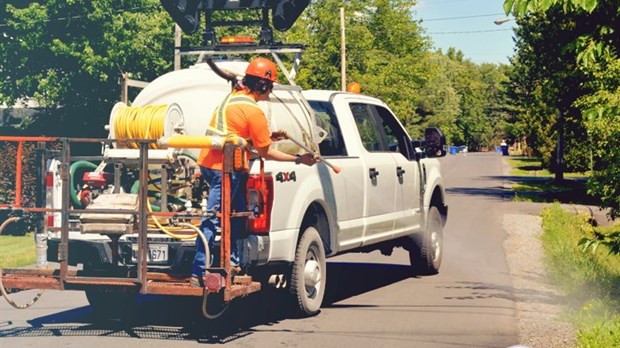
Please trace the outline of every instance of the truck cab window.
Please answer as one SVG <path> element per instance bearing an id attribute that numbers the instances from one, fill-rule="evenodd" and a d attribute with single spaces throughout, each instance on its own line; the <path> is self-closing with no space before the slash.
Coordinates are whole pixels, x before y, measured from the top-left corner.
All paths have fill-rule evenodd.
<path id="1" fill-rule="evenodd" d="M 406 132 L 398 122 L 395 116 L 387 109 L 381 106 L 371 105 L 370 107 L 376 117 L 376 121 L 380 126 L 380 130 L 387 143 L 387 149 L 391 152 L 400 152 L 406 159 L 414 159 L 414 153 L 410 138 Z"/>
<path id="2" fill-rule="evenodd" d="M 367 104 L 355 103 L 350 104 L 350 108 L 360 135 L 361 140 L 365 149 L 370 152 L 383 152 L 387 151 L 384 143 L 374 118 Z"/>
<path id="3" fill-rule="evenodd" d="M 340 128 L 332 105 L 326 102 L 310 101 L 308 102 L 316 114 L 317 125 L 327 132 L 326 138 L 319 144 L 319 149 L 322 156 L 346 156 L 347 153 Z"/>

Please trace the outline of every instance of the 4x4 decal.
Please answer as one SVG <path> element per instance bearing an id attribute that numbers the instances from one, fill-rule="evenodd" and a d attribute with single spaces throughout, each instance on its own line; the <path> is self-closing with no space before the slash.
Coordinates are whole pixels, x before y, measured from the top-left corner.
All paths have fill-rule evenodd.
<path id="1" fill-rule="evenodd" d="M 275 177 L 276 181 L 283 182 L 296 181 L 296 175 L 295 171 L 291 171 L 293 172 L 281 172 L 277 173 Z"/>

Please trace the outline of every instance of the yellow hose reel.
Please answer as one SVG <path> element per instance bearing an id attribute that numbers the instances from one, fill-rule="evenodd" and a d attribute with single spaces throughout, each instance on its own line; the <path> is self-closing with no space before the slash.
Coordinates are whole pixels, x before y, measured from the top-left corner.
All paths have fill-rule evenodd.
<path id="1" fill-rule="evenodd" d="M 158 139 L 164 137 L 168 137 L 182 132 L 184 128 L 184 115 L 179 105 L 175 103 L 143 106 L 127 106 L 125 103 L 119 102 L 113 108 L 110 115 L 109 125 L 110 138 L 120 140 L 114 144 L 114 148 L 138 148 L 137 144 L 126 139 Z M 157 144 L 151 144 L 150 148 L 154 149 L 159 148 Z"/>

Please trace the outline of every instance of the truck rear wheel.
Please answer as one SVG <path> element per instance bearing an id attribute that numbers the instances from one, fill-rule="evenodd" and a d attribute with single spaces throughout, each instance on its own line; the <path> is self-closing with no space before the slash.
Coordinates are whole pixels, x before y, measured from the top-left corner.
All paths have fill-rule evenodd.
<path id="1" fill-rule="evenodd" d="M 409 257 L 414 274 L 419 275 L 430 275 L 437 274 L 441 264 L 443 249 L 442 250 L 443 236 L 443 225 L 442 218 L 437 207 L 432 206 L 428 213 L 428 220 L 426 230 L 421 233 L 412 236 L 413 245 L 409 252 Z"/>
<path id="2" fill-rule="evenodd" d="M 293 299 L 295 312 L 303 316 L 312 316 L 318 314 L 325 293 L 326 281 L 326 263 L 325 250 L 319 233 L 315 226 L 309 226 L 304 231 L 298 243 L 294 263 L 292 268 L 291 283 L 290 289 Z"/>

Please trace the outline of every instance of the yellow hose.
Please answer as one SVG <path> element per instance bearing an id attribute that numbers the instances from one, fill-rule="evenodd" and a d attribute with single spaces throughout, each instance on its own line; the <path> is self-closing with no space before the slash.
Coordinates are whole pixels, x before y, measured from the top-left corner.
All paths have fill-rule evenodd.
<path id="1" fill-rule="evenodd" d="M 192 135 L 174 135 L 167 138 L 159 139 L 159 143 L 167 147 L 178 148 L 207 148 L 222 149 L 225 143 L 231 143 L 236 145 L 247 146 L 247 140 L 236 135 L 221 136 L 215 135 L 196 136 Z"/>
<path id="2" fill-rule="evenodd" d="M 168 105 L 162 104 L 160 105 L 149 105 L 141 107 L 132 107 L 128 106 L 120 108 L 116 113 L 114 120 L 114 136 L 120 140 L 118 144 L 130 148 L 138 148 L 139 146 L 135 142 L 123 141 L 121 139 L 158 139 L 164 136 L 164 122 Z M 158 144 L 154 143 L 148 146 L 153 149 L 158 148 Z"/>
<path id="3" fill-rule="evenodd" d="M 163 232 L 173 238 L 182 240 L 195 238 L 199 232 L 198 228 L 191 224 L 184 223 L 183 225 L 187 227 L 191 227 L 193 229 L 197 232 L 196 234 L 188 235 L 179 235 L 172 232 L 171 232 L 170 228 L 167 228 L 163 226 L 155 216 L 151 216 L 151 218 L 157 227 Z M 148 211 L 152 213 L 152 208 L 150 203 L 147 199 L 147 203 Z"/>

